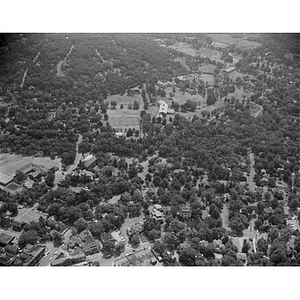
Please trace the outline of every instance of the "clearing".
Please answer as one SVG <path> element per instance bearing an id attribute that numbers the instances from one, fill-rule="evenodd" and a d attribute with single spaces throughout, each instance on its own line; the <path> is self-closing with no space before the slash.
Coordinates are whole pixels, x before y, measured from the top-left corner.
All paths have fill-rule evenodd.
<path id="1" fill-rule="evenodd" d="M 20 169 L 22 166 L 28 163 L 32 163 L 41 166 L 47 170 L 55 166 L 59 167 L 60 161 L 61 160 L 57 158 L 53 160 L 52 160 L 48 157 L 23 156 L 15 154 L 4 153 L 0 153 L 0 172 L 2 173 L 10 176 L 15 174 L 16 170 Z"/>

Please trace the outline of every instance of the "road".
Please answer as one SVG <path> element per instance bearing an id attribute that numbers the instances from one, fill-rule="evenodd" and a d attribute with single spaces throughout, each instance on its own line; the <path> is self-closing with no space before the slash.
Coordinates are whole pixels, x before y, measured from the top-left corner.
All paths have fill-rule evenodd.
<path id="1" fill-rule="evenodd" d="M 87 262 L 98 261 L 100 264 L 100 266 L 113 266 L 115 261 L 121 258 L 122 257 L 126 256 L 126 254 L 130 254 L 131 253 L 135 250 L 136 251 L 143 249 L 143 248 L 151 246 L 151 244 L 150 242 L 146 242 L 141 244 L 136 248 L 132 248 L 131 246 L 125 246 L 125 249 L 123 253 L 118 257 L 112 257 L 107 259 L 103 257 L 103 255 L 101 252 L 93 255 L 87 256 Z"/>
<path id="2" fill-rule="evenodd" d="M 263 108 L 263 107 L 257 104 L 255 105 L 259 106 L 259 110 L 255 113 L 252 115 L 252 116 L 256 118 L 257 117 L 262 114 Z"/>
<path id="3" fill-rule="evenodd" d="M 228 208 L 225 203 L 224 205 L 223 203 L 223 208 L 221 214 L 220 214 L 222 221 L 222 227 L 226 229 L 227 231 L 229 228 L 228 224 L 229 224 L 228 220 L 229 210 L 228 212 Z"/>
<path id="4" fill-rule="evenodd" d="M 66 175 L 71 174 L 77 167 L 82 157 L 82 154 L 78 152 L 79 148 L 79 144 L 81 143 L 82 139 L 82 135 L 79 134 L 78 139 L 76 145 L 76 156 L 73 164 L 69 166 L 69 168 L 65 171 L 62 170 L 61 164 L 60 163 L 59 169 L 55 174 L 54 186 L 53 190 L 57 189 L 57 183 L 64 179 Z"/>
<path id="5" fill-rule="evenodd" d="M 254 166 L 255 162 L 254 159 L 254 155 L 251 151 L 250 154 L 250 171 L 248 179 L 249 181 L 249 191 L 254 192 L 255 190 L 255 183 L 253 179 L 255 174 Z"/>
<path id="6" fill-rule="evenodd" d="M 49 251 L 49 254 L 42 259 L 39 264 L 39 266 L 49 266 L 51 261 L 55 255 L 55 253 L 57 250 L 58 252 L 61 247 L 54 247 L 53 242 L 47 242 L 45 243 L 47 250 L 46 248 L 46 252 Z M 72 233 L 70 229 L 68 229 L 64 234 L 64 241 L 68 241 L 71 236 Z"/>

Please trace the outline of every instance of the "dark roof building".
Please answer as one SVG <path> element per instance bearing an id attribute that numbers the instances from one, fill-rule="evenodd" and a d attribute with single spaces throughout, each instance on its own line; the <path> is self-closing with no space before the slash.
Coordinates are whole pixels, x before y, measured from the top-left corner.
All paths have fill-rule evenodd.
<path id="1" fill-rule="evenodd" d="M 8 244 L 12 242 L 15 237 L 7 234 L 5 233 L 0 233 L 0 246 L 4 247 Z"/>

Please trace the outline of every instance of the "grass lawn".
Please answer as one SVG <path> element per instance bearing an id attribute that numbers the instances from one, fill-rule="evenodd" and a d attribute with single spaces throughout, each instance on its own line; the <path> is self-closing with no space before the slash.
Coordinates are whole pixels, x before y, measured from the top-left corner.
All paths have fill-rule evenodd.
<path id="1" fill-rule="evenodd" d="M 195 56 L 197 55 L 197 51 L 190 47 L 190 45 L 186 43 L 178 42 L 180 43 L 173 44 L 175 45 L 167 46 L 170 48 L 174 50 L 176 50 L 180 52 L 184 53 L 188 55 Z"/>
<path id="2" fill-rule="evenodd" d="M 54 166 L 55 166 L 59 167 L 60 161 L 60 159 L 56 159 L 52 160 L 48 157 L 23 156 L 14 154 L 5 153 L 1 153 L 0 156 L 0 172 L 1 172 L 7 175 L 14 175 L 17 169 L 21 168 L 24 165 L 30 162 L 34 164 L 39 165 L 46 169 L 47 170 Z"/>

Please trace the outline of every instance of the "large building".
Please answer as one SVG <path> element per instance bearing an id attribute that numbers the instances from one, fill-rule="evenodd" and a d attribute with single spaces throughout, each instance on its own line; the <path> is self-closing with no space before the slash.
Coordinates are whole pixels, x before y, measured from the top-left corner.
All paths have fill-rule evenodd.
<path id="1" fill-rule="evenodd" d="M 3 173 L 0 172 L 0 186 L 6 187 L 4 186 L 6 186 L 14 180 L 14 175 L 7 175 Z"/>

